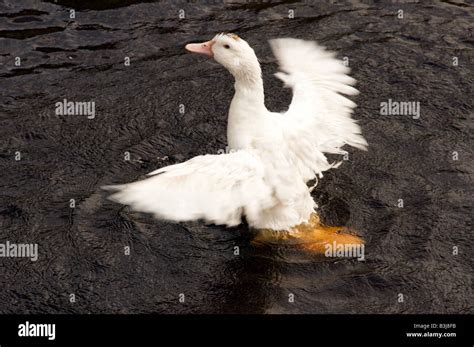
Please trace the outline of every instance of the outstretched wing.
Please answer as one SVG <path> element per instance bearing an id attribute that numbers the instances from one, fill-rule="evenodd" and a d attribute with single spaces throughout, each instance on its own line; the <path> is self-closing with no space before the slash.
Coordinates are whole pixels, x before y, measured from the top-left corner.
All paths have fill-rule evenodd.
<path id="1" fill-rule="evenodd" d="M 243 214 L 252 216 L 260 213 L 262 209 L 267 208 L 275 203 L 271 188 L 264 180 L 264 166 L 258 157 L 247 151 L 242 150 L 233 153 L 216 155 L 203 155 L 195 157 L 185 162 L 165 167 L 150 173 L 151 177 L 144 180 L 122 185 L 104 187 L 104 189 L 115 190 L 114 194 L 109 197 L 113 201 L 128 205 L 133 209 L 138 211 L 152 213 L 158 218 L 176 221 L 187 221 L 203 219 L 210 223 L 223 224 L 230 226 L 239 225 Z"/>
<path id="2" fill-rule="evenodd" d="M 294 131 L 295 138 L 301 138 L 295 144 L 295 151 L 302 151 L 298 148 L 300 141 L 305 148 L 310 143 L 318 153 L 306 154 L 310 157 L 318 157 L 319 164 L 300 162 L 300 164 L 318 173 L 332 167 L 324 159 L 325 165 L 321 160 L 322 153 L 331 153 L 342 154 L 346 153 L 341 148 L 346 144 L 362 149 L 366 149 L 367 144 L 356 121 L 351 118 L 351 114 L 356 104 L 341 94 L 354 95 L 359 93 L 353 86 L 356 80 L 347 75 L 350 70 L 330 52 L 319 46 L 314 42 L 288 38 L 270 40 L 271 48 L 279 63 L 281 71 L 276 74 L 287 86 L 292 88 L 293 94 L 292 102 L 284 117 Z"/>

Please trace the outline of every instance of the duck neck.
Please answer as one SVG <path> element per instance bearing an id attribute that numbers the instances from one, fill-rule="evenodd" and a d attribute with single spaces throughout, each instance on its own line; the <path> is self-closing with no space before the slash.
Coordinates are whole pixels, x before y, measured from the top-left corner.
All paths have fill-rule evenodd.
<path id="1" fill-rule="evenodd" d="M 233 102 L 238 102 L 242 107 L 242 104 L 249 108 L 255 109 L 255 111 L 265 109 L 264 100 L 264 94 L 263 81 L 259 64 L 257 64 L 250 69 L 242 69 L 234 74 L 235 81 L 234 85 L 235 91 Z"/>
<path id="2" fill-rule="evenodd" d="M 260 67 L 246 73 L 241 71 L 238 73 L 233 74 L 235 79 L 235 93 L 230 106 L 229 112 L 227 133 L 228 143 L 231 149 L 237 149 L 250 147 L 256 132 L 263 127 L 260 123 L 265 121 L 265 116 L 267 112 L 264 102 L 264 93 Z"/>

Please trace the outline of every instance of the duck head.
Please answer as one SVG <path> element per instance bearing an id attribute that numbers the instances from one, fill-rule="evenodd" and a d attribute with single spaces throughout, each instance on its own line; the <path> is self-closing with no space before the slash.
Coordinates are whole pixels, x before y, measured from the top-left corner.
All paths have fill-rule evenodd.
<path id="1" fill-rule="evenodd" d="M 222 33 L 216 35 L 212 40 L 201 43 L 192 43 L 185 46 L 186 50 L 191 52 L 205 55 L 212 58 L 223 66 L 234 76 L 237 81 L 242 80 L 252 80 L 256 78 L 261 78 L 261 70 L 260 65 L 254 51 L 247 42 L 235 34 L 229 33 Z"/>

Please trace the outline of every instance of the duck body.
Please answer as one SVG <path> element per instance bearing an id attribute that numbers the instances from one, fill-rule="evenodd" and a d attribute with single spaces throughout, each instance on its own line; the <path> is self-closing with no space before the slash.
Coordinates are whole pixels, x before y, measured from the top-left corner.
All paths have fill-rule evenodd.
<path id="1" fill-rule="evenodd" d="M 184 162 L 159 169 L 149 174 L 150 178 L 129 184 L 106 187 L 116 192 L 109 198 L 118 202 L 129 205 L 136 210 L 155 214 L 157 218 L 175 221 L 187 221 L 201 219 L 211 223 L 233 226 L 240 224 L 244 216 L 251 228 L 277 230 L 290 230 L 296 226 L 309 221 L 317 206 L 306 183 L 336 165 L 328 162 L 325 153 L 344 154 L 343 146 L 347 145 L 366 150 L 367 143 L 361 134 L 360 128 L 350 116 L 355 104 L 341 94 L 354 95 L 358 91 L 351 86 L 356 81 L 347 75 L 349 69 L 328 52 L 313 42 L 295 39 L 277 39 L 269 42 L 283 72 L 276 74 L 293 92 L 293 99 L 287 113 L 270 112 L 265 106 L 263 84 L 260 65 L 254 52 L 246 42 L 233 34 L 219 34 L 210 41 L 200 44 L 191 44 L 186 47 L 190 51 L 211 56 L 226 68 L 235 78 L 235 93 L 229 108 L 227 136 L 231 153 L 214 155 L 201 155 Z"/>

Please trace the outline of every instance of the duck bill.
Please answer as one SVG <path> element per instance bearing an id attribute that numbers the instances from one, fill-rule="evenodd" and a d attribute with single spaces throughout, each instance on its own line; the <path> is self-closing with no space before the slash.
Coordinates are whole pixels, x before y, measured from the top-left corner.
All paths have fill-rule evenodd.
<path id="1" fill-rule="evenodd" d="M 213 57 L 212 46 L 215 42 L 213 40 L 201 43 L 194 43 L 188 44 L 184 47 L 190 52 L 201 54 L 211 57 Z"/>

